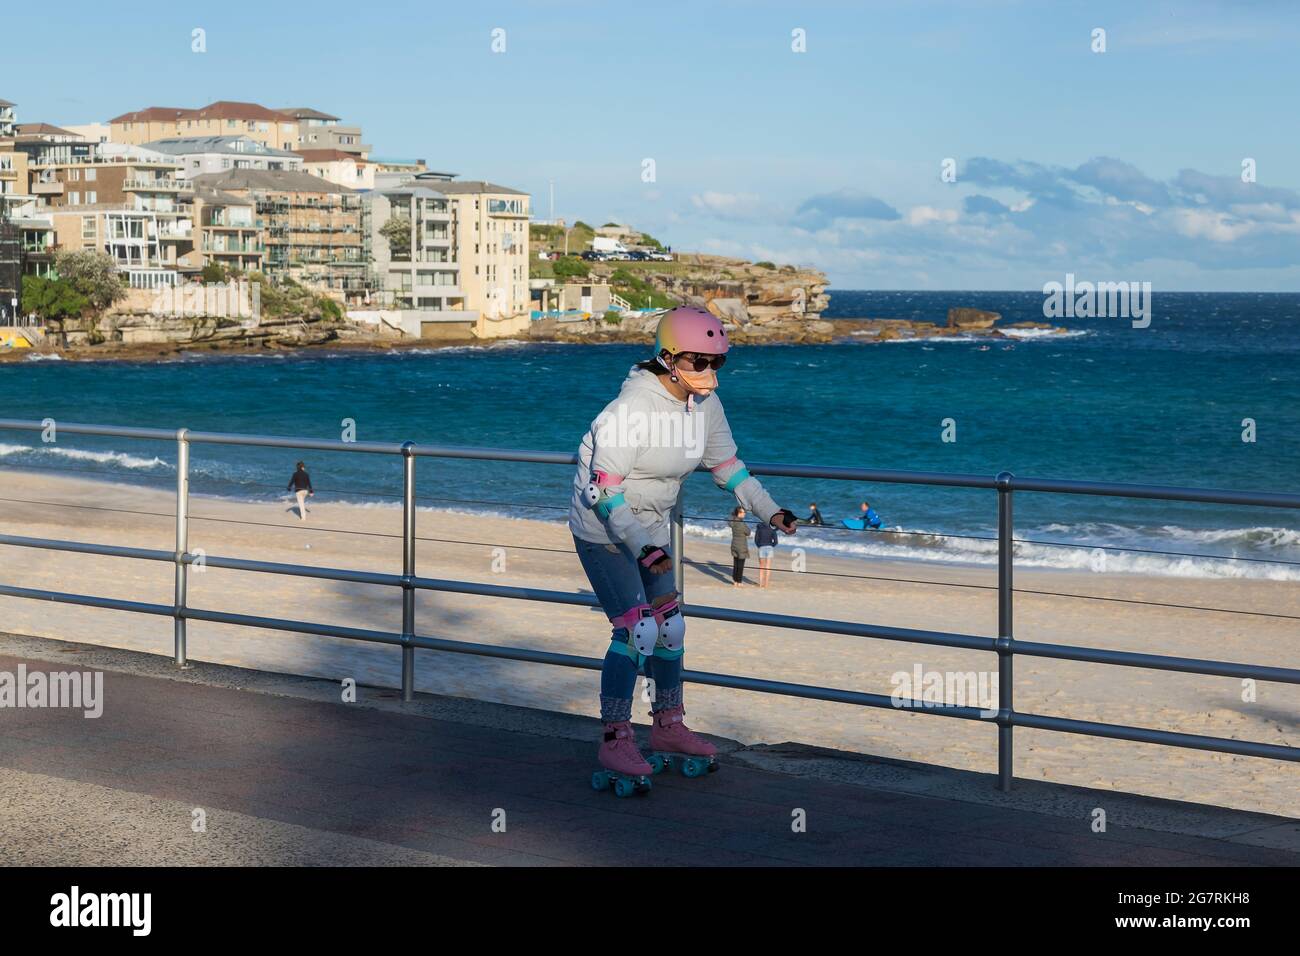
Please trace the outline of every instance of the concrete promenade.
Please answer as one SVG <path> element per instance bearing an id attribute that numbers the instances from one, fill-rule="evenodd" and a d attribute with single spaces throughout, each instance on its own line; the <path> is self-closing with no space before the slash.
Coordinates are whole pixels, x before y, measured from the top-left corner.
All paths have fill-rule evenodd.
<path id="1" fill-rule="evenodd" d="M 7 865 L 624 865 L 1045 866 L 1300 865 L 1300 820 L 1022 780 L 1010 796 L 995 791 L 993 777 L 787 744 L 746 748 L 724 740 L 723 771 L 698 781 L 661 774 L 648 797 L 620 799 L 590 790 L 596 723 L 588 718 L 424 694 L 405 706 L 393 691 L 360 687 L 358 703 L 343 703 L 338 683 L 201 663 L 179 672 L 166 657 L 0 633 L 0 672 L 104 671 L 103 716 L 87 720 L 79 709 L 0 709 L 0 863 Z M 1090 828 L 1097 807 L 1106 812 L 1106 833 Z M 791 831 L 798 816 L 806 820 L 806 832 Z"/>

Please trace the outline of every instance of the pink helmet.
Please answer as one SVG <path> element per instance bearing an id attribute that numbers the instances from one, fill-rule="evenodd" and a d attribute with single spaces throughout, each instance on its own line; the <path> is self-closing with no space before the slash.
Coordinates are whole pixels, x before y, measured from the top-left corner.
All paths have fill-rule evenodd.
<path id="1" fill-rule="evenodd" d="M 656 341 L 656 357 L 666 350 L 672 355 L 687 352 L 720 355 L 728 351 L 729 343 L 721 321 L 708 311 L 696 308 L 680 307 L 667 312 L 658 323 Z"/>

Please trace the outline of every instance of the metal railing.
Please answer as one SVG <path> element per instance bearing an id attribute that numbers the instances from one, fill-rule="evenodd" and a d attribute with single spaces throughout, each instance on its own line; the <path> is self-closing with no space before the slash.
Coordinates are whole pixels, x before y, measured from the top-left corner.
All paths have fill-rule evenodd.
<path id="1" fill-rule="evenodd" d="M 174 661 L 186 667 L 187 621 L 196 620 L 394 645 L 402 648 L 402 700 L 413 700 L 416 649 L 425 649 L 597 670 L 602 660 L 527 648 L 470 643 L 416 634 L 415 593 L 421 590 L 592 607 L 599 605 L 593 596 L 572 592 L 424 577 L 416 569 L 416 460 L 423 457 L 575 466 L 576 454 L 507 449 L 295 438 L 59 423 L 58 433 L 175 442 L 177 450 L 175 549 L 168 551 L 0 534 L 0 545 L 157 561 L 174 565 L 174 599 L 171 606 L 0 584 L 0 595 L 171 617 L 174 622 Z M 1013 785 L 1013 729 L 1023 727 L 1289 761 L 1300 761 L 1300 748 L 1021 712 L 1014 709 L 1014 662 L 1016 655 L 1295 684 L 1300 683 L 1300 669 L 1016 640 L 1013 633 L 1013 496 L 1018 493 L 1086 495 L 1300 509 L 1300 495 L 1113 483 L 1020 478 L 1006 472 L 991 476 L 754 463 L 747 466 L 751 473 L 770 476 L 982 489 L 996 492 L 998 523 L 998 636 L 924 630 L 688 604 L 684 591 L 684 513 L 680 497 L 671 519 L 676 589 L 693 618 L 996 653 L 999 673 L 997 709 L 916 701 L 902 710 L 991 723 L 998 727 L 998 781 L 1005 792 Z M 402 574 L 393 574 L 195 554 L 189 551 L 189 459 L 193 444 L 252 446 L 399 456 L 403 467 Z M 200 560 L 209 567 L 400 588 L 401 633 L 195 608 L 187 602 L 188 567 Z M 893 696 L 726 674 L 686 671 L 682 679 L 701 684 L 871 707 L 900 709 Z M 51 423 L 2 419 L 0 429 L 41 432 Z"/>

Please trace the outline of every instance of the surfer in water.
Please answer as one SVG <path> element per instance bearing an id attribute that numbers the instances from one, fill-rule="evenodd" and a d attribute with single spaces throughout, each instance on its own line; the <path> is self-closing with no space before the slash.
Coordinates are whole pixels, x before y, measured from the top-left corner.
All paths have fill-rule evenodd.
<path id="1" fill-rule="evenodd" d="M 861 503 L 859 519 L 863 522 L 863 530 L 871 529 L 876 530 L 880 529 L 883 524 L 883 520 L 875 510 L 871 507 L 869 502 L 865 501 Z"/>

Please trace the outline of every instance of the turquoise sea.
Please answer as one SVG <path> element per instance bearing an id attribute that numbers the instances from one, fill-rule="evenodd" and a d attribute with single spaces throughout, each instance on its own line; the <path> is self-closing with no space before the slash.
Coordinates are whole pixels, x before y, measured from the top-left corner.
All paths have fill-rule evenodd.
<path id="1" fill-rule="evenodd" d="M 1005 342 L 927 341 L 738 348 L 721 374 L 721 392 L 744 459 L 891 469 L 993 473 L 1300 492 L 1300 294 L 1155 294 L 1150 328 L 1136 329 L 1124 319 L 1065 319 L 1070 335 L 1027 336 Z M 344 418 L 355 420 L 357 438 L 570 451 L 644 349 L 632 346 L 579 346 L 509 342 L 484 347 L 363 353 L 192 355 L 152 362 L 32 361 L 0 364 L 0 417 L 339 438 Z M 1112 548 L 1106 570 L 1300 579 L 1300 512 L 1069 496 L 1020 495 L 1017 502 L 1018 562 L 1045 567 L 1091 567 L 1096 547 Z M 836 523 L 867 497 L 892 529 L 931 533 L 889 539 L 832 528 L 804 538 L 804 543 L 851 554 L 992 562 L 995 504 L 993 492 L 775 479 L 767 482 L 778 499 L 802 515 L 812 500 Z M 422 505 L 562 520 L 571 476 L 569 468 L 421 460 L 418 479 Z M 69 436 L 44 446 L 34 434 L 0 431 L 0 468 L 55 469 L 101 479 L 171 485 L 175 448 L 167 444 Z M 830 317 L 896 317 L 943 322 L 948 306 L 963 305 L 1000 311 L 1007 321 L 1042 321 L 1043 296 L 1036 292 L 871 292 L 833 290 Z M 281 495 L 296 455 L 281 450 L 199 445 L 193 457 L 193 491 L 254 499 Z M 400 462 L 378 456 L 311 453 L 307 457 L 322 508 L 332 499 L 396 506 Z M 700 475 L 688 485 L 692 532 L 718 535 L 729 501 Z M 955 421 L 956 442 L 941 441 L 945 418 Z M 1245 419 L 1254 421 L 1255 441 L 1242 441 Z"/>

